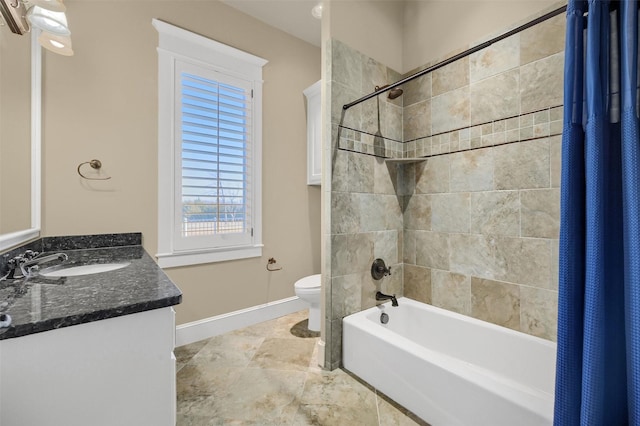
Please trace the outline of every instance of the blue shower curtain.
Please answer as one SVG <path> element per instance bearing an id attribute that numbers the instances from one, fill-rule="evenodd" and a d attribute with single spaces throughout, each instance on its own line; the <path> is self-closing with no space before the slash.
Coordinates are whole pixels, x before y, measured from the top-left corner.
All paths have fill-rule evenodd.
<path id="1" fill-rule="evenodd" d="M 564 120 L 562 160 L 558 341 L 554 424 L 559 425 L 640 425 L 640 145 L 638 127 L 638 2 L 626 0 L 612 2 L 599 0 L 583 1 L 570 0 L 568 5 L 565 59 Z"/>

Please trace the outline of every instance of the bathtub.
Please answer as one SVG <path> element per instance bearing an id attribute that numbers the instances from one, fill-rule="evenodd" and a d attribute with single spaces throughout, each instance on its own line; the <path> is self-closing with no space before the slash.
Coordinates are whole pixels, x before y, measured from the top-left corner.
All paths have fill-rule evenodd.
<path id="1" fill-rule="evenodd" d="M 399 307 L 393 307 L 388 303 L 345 317 L 343 321 L 343 364 L 345 369 L 353 373 L 401 405 L 432 425 L 497 426 L 552 425 L 553 414 L 556 344 L 552 342 L 425 304 L 404 297 L 398 299 Z M 388 324 L 382 324 L 380 320 L 382 311 L 389 316 Z"/>

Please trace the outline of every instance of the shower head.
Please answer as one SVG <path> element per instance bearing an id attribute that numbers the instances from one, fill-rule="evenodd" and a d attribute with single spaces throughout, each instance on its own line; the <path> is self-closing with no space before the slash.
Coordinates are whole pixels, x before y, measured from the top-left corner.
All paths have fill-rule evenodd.
<path id="1" fill-rule="evenodd" d="M 399 97 L 403 94 L 403 90 L 399 88 L 394 88 L 389 91 L 388 96 L 389 99 L 395 99 Z"/>
<path id="2" fill-rule="evenodd" d="M 389 89 L 388 98 L 392 100 L 397 98 L 401 96 L 403 94 L 403 90 L 399 88 L 394 88 L 390 90 Z M 383 89 L 389 86 L 389 84 L 387 84 L 383 86 L 375 86 L 375 91 L 378 91 Z"/>

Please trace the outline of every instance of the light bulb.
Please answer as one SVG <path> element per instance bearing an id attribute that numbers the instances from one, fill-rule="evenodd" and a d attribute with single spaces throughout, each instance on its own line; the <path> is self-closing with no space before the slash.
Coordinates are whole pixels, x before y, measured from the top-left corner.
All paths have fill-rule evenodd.
<path id="1" fill-rule="evenodd" d="M 317 19 L 321 19 L 322 17 L 323 7 L 322 3 L 318 3 L 313 7 L 311 12 L 313 17 Z"/>
<path id="2" fill-rule="evenodd" d="M 71 38 L 67 36 L 62 36 L 46 32 L 43 31 L 38 38 L 38 41 L 42 47 L 52 52 L 65 56 L 72 56 L 74 53 L 72 47 Z"/>

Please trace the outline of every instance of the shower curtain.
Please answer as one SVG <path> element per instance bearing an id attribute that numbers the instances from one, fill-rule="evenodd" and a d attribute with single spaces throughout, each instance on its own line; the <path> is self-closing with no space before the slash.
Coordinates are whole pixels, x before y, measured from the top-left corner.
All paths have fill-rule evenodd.
<path id="1" fill-rule="evenodd" d="M 640 425 L 640 152 L 638 126 L 638 2 L 627 0 L 612 2 L 600 0 L 582 1 L 570 0 L 568 4 L 565 59 L 564 120 L 562 159 L 558 342 L 554 424 L 559 425 Z"/>

